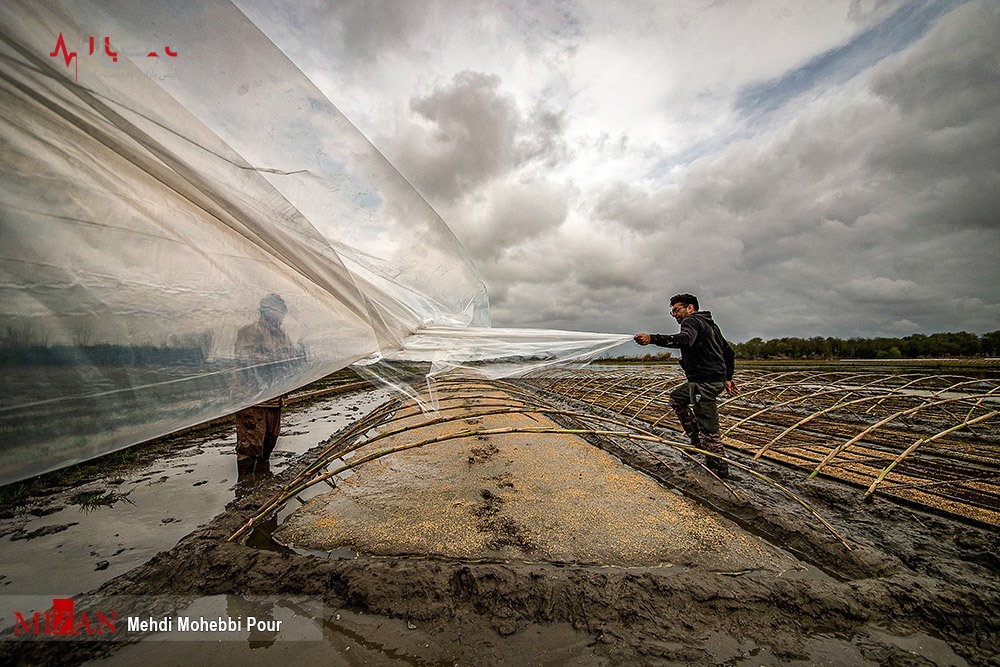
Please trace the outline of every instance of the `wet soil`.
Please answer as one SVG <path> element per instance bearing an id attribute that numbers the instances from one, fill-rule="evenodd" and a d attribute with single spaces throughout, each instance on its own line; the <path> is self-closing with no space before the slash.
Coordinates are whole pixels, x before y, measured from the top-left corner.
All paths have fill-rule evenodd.
<path id="1" fill-rule="evenodd" d="M 239 641 L 161 642 L 154 635 L 136 643 L 0 642 L 0 662 L 7 664 L 181 664 L 188 661 L 247 665 L 288 659 L 310 664 L 528 664 L 929 665 L 1000 665 L 1000 535 L 996 530 L 932 515 L 882 500 L 862 505 L 853 489 L 758 460 L 753 468 L 779 481 L 812 505 L 851 546 L 847 548 L 794 500 L 746 472 L 735 471 L 731 482 L 739 497 L 672 450 L 598 438 L 589 443 L 721 516 L 798 564 L 782 573 L 769 568 L 726 569 L 694 558 L 678 567 L 531 562 L 510 556 L 482 558 L 318 555 L 285 548 L 259 533 L 245 545 L 226 540 L 309 459 L 309 452 L 279 457 L 273 467 L 237 484 L 227 432 L 168 454 L 115 487 L 131 499 L 83 512 L 69 500 L 90 487 L 65 490 L 65 500 L 28 501 L 2 523 L 4 594 L 57 595 L 84 591 L 160 602 L 165 595 L 182 597 L 218 614 L 232 602 L 262 596 L 308 601 L 298 606 L 275 602 L 270 613 L 299 619 L 314 634 L 287 641 L 242 636 Z M 178 502 L 179 486 L 168 499 L 147 503 L 138 492 L 181 478 L 201 502 Z M 42 560 L 20 574 L 9 568 L 31 556 L 15 545 L 55 545 L 59 539 L 62 559 Z M 325 430 L 291 416 L 302 445 L 326 441 L 335 422 L 326 422 Z M 219 451 L 218 468 L 191 466 L 191 448 Z M 487 443 L 474 443 L 465 454 L 478 466 L 495 456 Z M 123 533 L 116 511 L 143 512 L 135 522 L 144 529 Z M 481 494 L 482 521 L 500 515 L 500 507 Z M 66 562 L 85 561 L 75 588 Z M 88 541 L 67 538 L 85 522 Z M 284 433 L 278 447 L 289 452 Z M 733 459 L 750 463 L 736 451 Z"/>
<path id="2" fill-rule="evenodd" d="M 389 432 L 342 457 L 353 462 L 398 449 L 351 470 L 351 476 L 337 479 L 336 487 L 314 497 L 288 517 L 272 535 L 279 543 L 315 551 L 333 552 L 347 548 L 372 556 L 415 555 L 460 560 L 526 561 L 576 565 L 673 567 L 696 563 L 708 569 L 727 571 L 770 568 L 776 573 L 797 569 L 797 563 L 716 513 L 675 492 L 573 434 L 565 432 L 543 414 L 491 414 L 490 406 L 513 401 L 509 394 L 475 388 L 475 396 L 443 388 L 438 394 L 462 405 L 441 411 L 442 417 L 456 420 L 429 424 L 420 412 L 394 421 Z M 471 427 L 480 433 L 471 438 L 446 439 Z M 433 446 L 410 447 L 411 442 L 434 439 Z M 534 432 L 501 432 L 530 428 Z"/>

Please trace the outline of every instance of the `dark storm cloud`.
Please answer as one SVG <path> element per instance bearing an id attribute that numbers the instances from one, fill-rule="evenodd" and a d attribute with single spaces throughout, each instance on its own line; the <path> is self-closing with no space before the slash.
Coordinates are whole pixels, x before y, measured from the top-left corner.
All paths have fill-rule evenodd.
<path id="1" fill-rule="evenodd" d="M 773 111 L 798 96 L 821 85 L 833 85 L 842 83 L 860 71 L 875 64 L 887 56 L 900 51 L 920 37 L 943 15 L 966 0 L 931 0 L 905 3 L 889 16 L 858 35 L 847 43 L 818 56 L 801 67 L 790 70 L 777 79 L 751 85 L 741 91 L 736 104 L 737 109 L 748 115 L 758 115 Z"/>
<path id="2" fill-rule="evenodd" d="M 531 181 L 498 185 L 491 190 L 489 203 L 486 207 L 486 215 L 473 230 L 466 228 L 464 236 L 470 249 L 484 260 L 496 260 L 509 248 L 532 242 L 558 228 L 565 221 L 568 211 L 568 203 L 565 190 L 556 184 L 543 181 Z"/>
<path id="3" fill-rule="evenodd" d="M 412 37 L 420 32 L 434 16 L 434 4 L 411 2 L 396 2 L 392 0 L 343 0 L 333 3 L 317 0 L 296 3 L 292 5 L 252 0 L 241 0 L 238 4 L 258 26 L 286 52 L 294 55 L 300 62 L 312 59 L 347 70 L 365 69 L 387 54 L 413 52 Z"/>
<path id="4" fill-rule="evenodd" d="M 356 0 L 352 2 L 334 2 L 330 25 L 338 25 L 345 54 L 350 58 L 357 58 L 367 61 L 373 61 L 386 50 L 408 48 L 410 35 L 420 30 L 433 15 L 426 6 L 413 2 L 400 2 L 393 0 Z"/>
<path id="5" fill-rule="evenodd" d="M 602 220 L 615 221 L 634 231 L 641 232 L 649 232 L 660 228 L 664 222 L 664 204 L 648 192 L 634 188 L 620 182 L 614 184 L 602 193 L 594 208 L 595 217 Z"/>
<path id="6" fill-rule="evenodd" d="M 888 104 L 898 119 L 892 136 L 887 137 L 881 151 L 870 154 L 870 168 L 888 170 L 912 190 L 913 197 L 925 203 L 923 210 L 914 213 L 919 222 L 930 228 L 956 229 L 962 227 L 996 229 L 1000 224 L 998 201 L 1000 189 L 1000 65 L 995 46 L 1000 40 L 1000 15 L 996 9 L 973 11 L 964 12 L 973 20 L 966 24 L 946 23 L 906 60 L 904 66 L 896 70 L 879 70 L 873 80 L 872 91 Z"/>
<path id="7" fill-rule="evenodd" d="M 399 137 L 388 139 L 390 157 L 421 191 L 433 199 L 455 199 L 529 162 L 536 161 L 550 166 L 565 158 L 566 148 L 561 136 L 564 127 L 560 114 L 539 107 L 525 115 L 513 96 L 502 89 L 500 76 L 464 71 L 457 73 L 448 84 L 437 87 L 428 94 L 411 98 L 410 107 L 419 122 L 411 123 Z"/>
<path id="8" fill-rule="evenodd" d="M 458 73 L 447 86 L 437 88 L 429 94 L 411 99 L 410 108 L 424 123 L 410 126 L 394 156 L 403 172 L 411 174 L 418 188 L 432 196 L 454 198 L 487 180 L 509 171 L 517 164 L 518 157 L 516 145 L 521 116 L 513 97 L 500 91 L 500 76 L 465 71 Z"/>
<path id="9" fill-rule="evenodd" d="M 981 332 L 1000 328 L 1000 286 L 996 266 L 1000 204 L 1000 66 L 995 45 L 1000 42 L 1000 11 L 978 2 L 950 14 L 911 50 L 878 64 L 866 84 L 829 90 L 785 128 L 729 147 L 723 153 L 693 162 L 675 185 L 650 192 L 623 183 L 607 188 L 593 209 L 600 217 L 642 234 L 644 255 L 654 254 L 659 261 L 644 263 L 655 283 L 671 290 L 683 283 L 727 306 L 730 335 L 739 340 L 754 335 L 873 335 L 969 329 Z"/>

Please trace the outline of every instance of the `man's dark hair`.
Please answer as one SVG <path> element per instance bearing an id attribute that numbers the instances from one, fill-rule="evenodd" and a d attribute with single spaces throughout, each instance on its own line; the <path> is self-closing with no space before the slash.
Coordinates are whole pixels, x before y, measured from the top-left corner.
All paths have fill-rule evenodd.
<path id="1" fill-rule="evenodd" d="M 679 303 L 686 305 L 693 305 L 696 311 L 699 310 L 699 303 L 697 297 L 688 293 L 675 294 L 670 299 L 670 305 L 672 306 Z"/>
<path id="2" fill-rule="evenodd" d="M 262 310 L 266 308 L 285 313 L 287 313 L 288 309 L 282 297 L 276 293 L 270 293 L 261 300 L 260 305 L 260 309 Z"/>

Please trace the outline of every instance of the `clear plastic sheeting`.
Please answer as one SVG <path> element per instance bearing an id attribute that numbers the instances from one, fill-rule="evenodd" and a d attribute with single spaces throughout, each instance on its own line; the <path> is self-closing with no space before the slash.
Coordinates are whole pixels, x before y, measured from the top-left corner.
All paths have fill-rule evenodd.
<path id="1" fill-rule="evenodd" d="M 503 339 L 462 338 L 462 329 L 482 331 L 490 327 L 487 294 L 481 278 L 449 228 L 403 178 L 324 96 L 238 9 L 228 2 L 8 1 L 0 4 L 0 359 L 0 485 L 80 461 L 225 414 L 281 394 L 359 360 L 389 358 L 397 353 L 428 358 L 440 367 L 502 356 Z M 523 335 L 515 356 L 545 358 L 559 334 Z M 604 346 L 600 336 L 583 345 Z"/>
<path id="2" fill-rule="evenodd" d="M 452 370 L 463 369 L 488 379 L 517 377 L 555 366 L 587 363 L 607 350 L 630 341 L 630 335 L 549 330 L 468 327 L 462 328 L 442 326 L 423 329 L 410 336 L 402 349 L 383 358 L 357 362 L 353 367 L 361 374 L 385 383 L 414 400 L 426 411 L 437 410 L 435 380 Z M 414 374 L 426 377 L 428 390 L 425 394 L 413 386 Z"/>
<path id="3" fill-rule="evenodd" d="M 430 377 L 460 367 L 476 367 L 487 378 L 514 377 L 552 365 L 580 361 L 588 361 L 601 352 L 632 340 L 630 335 L 529 329 L 459 328 L 438 326 L 426 328 L 409 337 L 402 349 L 388 357 L 394 361 L 422 361 L 431 363 Z"/>

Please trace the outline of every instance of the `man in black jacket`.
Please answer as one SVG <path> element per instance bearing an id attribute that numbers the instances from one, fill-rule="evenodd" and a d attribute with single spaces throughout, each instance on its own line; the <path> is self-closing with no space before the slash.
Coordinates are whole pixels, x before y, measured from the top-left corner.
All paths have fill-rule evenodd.
<path id="1" fill-rule="evenodd" d="M 688 381 L 670 393 L 670 402 L 693 446 L 720 456 L 724 455 L 717 411 L 717 398 L 725 390 L 730 397 L 738 394 L 738 389 L 733 381 L 734 365 L 734 353 L 708 311 L 700 311 L 697 297 L 685 293 L 670 297 L 671 313 L 681 327 L 680 333 L 670 335 L 641 333 L 634 336 L 635 343 L 645 346 L 651 343 L 663 347 L 679 348 L 682 354 L 680 362 Z M 720 478 L 728 477 L 728 467 L 725 461 L 715 456 L 706 455 L 706 465 Z"/>

